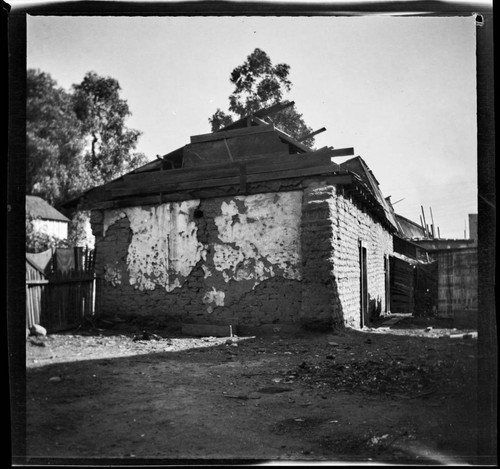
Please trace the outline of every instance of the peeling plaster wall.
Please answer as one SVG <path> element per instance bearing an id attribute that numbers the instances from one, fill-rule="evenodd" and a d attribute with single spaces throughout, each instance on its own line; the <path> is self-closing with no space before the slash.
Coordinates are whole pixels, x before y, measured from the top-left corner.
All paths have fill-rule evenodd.
<path id="1" fill-rule="evenodd" d="M 158 287 L 163 287 L 168 293 L 181 286 L 184 281 L 204 254 L 204 247 L 197 239 L 197 229 L 191 214 L 199 204 L 199 200 L 192 200 L 179 203 L 170 203 L 148 208 L 136 207 L 126 209 L 127 218 L 129 219 L 132 238 L 128 251 L 127 259 L 130 284 L 136 286 L 140 290 L 153 290 Z"/>
<path id="2" fill-rule="evenodd" d="M 300 304 L 300 289 L 291 286 L 301 279 L 301 257 L 300 230 L 302 191 L 294 191 L 212 199 L 203 201 L 195 200 L 144 207 L 133 207 L 93 214 L 93 228 L 96 236 L 98 273 L 104 278 L 103 310 L 135 308 L 140 303 L 139 314 L 159 314 L 181 317 L 186 320 L 218 322 L 235 316 L 248 323 L 285 321 L 292 322 Z M 269 299 L 274 307 L 283 290 L 290 293 L 274 311 L 264 306 Z M 263 288 L 259 286 L 276 278 L 272 288 Z M 252 306 L 260 305 L 260 315 L 255 314 Z"/>
<path id="3" fill-rule="evenodd" d="M 199 204 L 199 199 L 177 203 L 163 204 L 159 206 L 147 207 L 135 207 L 105 211 L 104 216 L 102 233 L 105 238 L 110 227 L 123 218 L 127 218 L 132 236 L 128 249 L 127 262 L 128 282 L 140 290 L 153 290 L 158 287 L 170 292 L 181 285 L 204 254 L 203 246 L 197 240 L 197 228 L 190 215 Z M 121 273 L 112 263 L 105 265 L 105 279 L 119 284 Z"/>
<path id="4" fill-rule="evenodd" d="M 96 241 L 97 256 L 96 263 L 97 274 L 103 279 L 100 308 L 100 314 L 154 317 L 159 323 L 171 321 L 255 326 L 266 324 L 300 324 L 319 325 L 322 329 L 344 325 L 360 327 L 360 270 L 358 241 L 362 240 L 367 249 L 368 277 L 368 293 L 373 305 L 384 308 L 385 294 L 384 255 L 392 253 L 392 236 L 367 210 L 344 194 L 341 188 L 318 181 L 310 181 L 307 189 L 284 192 L 267 192 L 254 195 L 197 200 L 92 213 L 92 226 Z"/>
<path id="5" fill-rule="evenodd" d="M 300 225 L 302 192 L 291 192 L 271 194 L 260 194 L 243 197 L 236 197 L 228 202 L 223 201 L 221 205 L 221 214 L 215 218 L 220 243 L 215 243 L 214 267 L 223 273 L 225 281 L 254 280 L 254 286 L 264 280 L 279 275 L 285 278 L 300 280 Z"/>

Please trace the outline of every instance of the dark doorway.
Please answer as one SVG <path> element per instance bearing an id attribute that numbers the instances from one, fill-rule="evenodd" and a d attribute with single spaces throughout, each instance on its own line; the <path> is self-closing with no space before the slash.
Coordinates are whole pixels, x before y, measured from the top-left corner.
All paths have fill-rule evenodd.
<path id="1" fill-rule="evenodd" d="M 389 256 L 385 254 L 384 259 L 384 263 L 385 285 L 385 311 L 386 313 L 390 313 L 391 309 L 390 298 L 390 267 Z"/>
<path id="2" fill-rule="evenodd" d="M 360 302 L 361 306 L 360 311 L 360 326 L 362 327 L 366 324 L 367 320 L 368 310 L 368 299 L 367 276 L 367 252 L 366 247 L 363 246 L 361 241 L 359 245 L 360 261 Z"/>

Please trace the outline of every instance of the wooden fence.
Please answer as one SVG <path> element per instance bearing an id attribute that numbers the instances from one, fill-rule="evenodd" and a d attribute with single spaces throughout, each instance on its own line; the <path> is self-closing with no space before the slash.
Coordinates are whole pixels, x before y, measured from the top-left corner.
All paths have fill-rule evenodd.
<path id="1" fill-rule="evenodd" d="M 399 313 L 412 314 L 414 310 L 415 300 L 415 287 L 414 283 L 415 273 L 414 266 L 404 260 L 391 256 L 390 257 L 390 299 L 391 311 L 394 313 Z"/>
<path id="2" fill-rule="evenodd" d="M 390 296 L 391 312 L 398 313 L 412 314 L 416 316 L 431 316 L 436 314 L 437 308 L 437 288 L 438 284 L 437 267 L 437 262 L 427 263 L 423 263 L 414 261 L 410 262 L 391 256 L 390 257 Z"/>
<path id="3" fill-rule="evenodd" d="M 40 324 L 50 333 L 70 329 L 78 326 L 85 317 L 91 318 L 95 313 L 96 285 L 97 281 L 94 273 L 94 251 L 80 248 L 74 248 L 73 262 L 70 268 L 62 270 L 57 264 L 57 249 L 54 253 L 50 271 L 44 273 L 34 264 L 26 260 L 26 319 L 28 329 L 34 324 Z M 70 250 L 66 250 L 65 254 L 71 254 Z"/>

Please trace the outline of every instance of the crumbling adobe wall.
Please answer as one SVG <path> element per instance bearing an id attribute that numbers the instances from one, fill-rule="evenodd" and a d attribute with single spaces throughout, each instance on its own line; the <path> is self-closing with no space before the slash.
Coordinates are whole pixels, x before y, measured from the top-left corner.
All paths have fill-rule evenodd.
<path id="1" fill-rule="evenodd" d="M 311 183 L 304 191 L 302 211 L 301 237 L 302 251 L 302 299 L 300 317 L 300 321 L 303 327 L 320 330 L 329 330 L 333 327 L 342 327 L 342 313 L 338 308 L 338 295 L 333 268 L 334 230 L 334 199 L 336 195 L 335 187 L 319 183 Z"/>
<path id="2" fill-rule="evenodd" d="M 361 294 L 359 244 L 360 240 L 367 251 L 367 284 L 369 304 L 368 316 L 372 316 L 385 310 L 385 295 L 386 291 L 384 257 L 393 252 L 393 235 L 363 207 L 341 191 L 336 198 L 335 209 L 337 222 L 333 262 L 339 293 L 339 301 L 342 307 L 345 324 L 354 327 L 360 327 L 360 298 Z"/>
<path id="3" fill-rule="evenodd" d="M 96 265 L 97 274 L 103 279 L 100 300 L 100 313 L 104 315 L 141 315 L 186 322 L 226 323 L 253 325 L 296 322 L 300 307 L 301 293 L 299 285 L 301 277 L 300 261 L 301 257 L 300 230 L 302 191 L 294 191 L 161 204 L 156 206 L 138 207 L 93 212 L 91 221 L 96 241 L 97 258 Z"/>
<path id="4" fill-rule="evenodd" d="M 174 320 L 184 322 L 257 326 L 264 324 L 300 324 L 309 328 L 328 330 L 345 326 L 360 327 L 360 272 L 359 241 L 367 248 L 368 292 L 371 310 L 383 311 L 385 307 L 385 288 L 384 255 L 392 253 L 392 236 L 366 209 L 346 195 L 341 187 L 311 180 L 303 190 L 217 198 L 93 212 L 92 223 L 97 249 L 97 273 L 103 280 L 100 301 L 100 314 L 109 314 L 153 316 L 161 320 Z"/>
<path id="5" fill-rule="evenodd" d="M 341 187 L 314 181 L 304 192 L 302 226 L 302 245 L 303 289 L 300 319 L 304 326 L 318 329 L 341 328 L 345 326 L 361 327 L 361 307 L 359 242 L 362 241 L 367 250 L 368 294 L 370 301 L 370 308 L 383 310 L 385 306 L 385 283 L 384 256 L 393 251 L 391 234 L 362 207 L 345 194 Z"/>

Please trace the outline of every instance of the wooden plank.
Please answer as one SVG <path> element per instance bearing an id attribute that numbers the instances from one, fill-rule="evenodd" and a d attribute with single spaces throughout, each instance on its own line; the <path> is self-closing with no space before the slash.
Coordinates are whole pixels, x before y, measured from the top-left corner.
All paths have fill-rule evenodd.
<path id="1" fill-rule="evenodd" d="M 270 172 L 259 174 L 248 174 L 247 179 L 248 183 L 269 181 L 281 178 L 291 178 L 308 176 L 332 174 L 336 172 L 335 168 L 329 164 L 326 165 L 294 169 L 282 171 Z M 348 184 L 353 180 L 347 175 L 345 176 L 339 176 L 338 184 Z"/>
<path id="2" fill-rule="evenodd" d="M 178 192 L 167 193 L 163 194 L 162 199 L 163 203 L 197 199 L 203 199 L 232 196 L 240 194 L 239 180 L 237 184 L 225 186 L 218 186 L 209 188 Z M 157 205 L 159 201 L 158 195 L 138 195 L 119 199 L 96 201 L 84 206 L 85 209 L 93 209 L 100 210 L 121 208 L 135 206 Z M 270 181 L 282 184 L 279 191 L 296 190 L 302 188 L 301 181 L 296 178 L 274 178 Z M 352 174 L 338 174 L 334 172 L 330 174 L 323 174 L 328 184 L 352 184 Z M 262 188 L 249 185 L 246 192 L 248 194 L 254 194 L 263 192 Z M 273 189 L 269 189 L 268 192 L 273 192 Z"/>
<path id="3" fill-rule="evenodd" d="M 265 121 L 254 115 L 250 117 L 250 121 L 258 125 L 268 125 L 269 123 Z"/>
<path id="4" fill-rule="evenodd" d="M 277 134 L 273 132 L 264 133 L 241 136 L 238 138 L 228 140 L 224 140 L 230 148 L 235 160 L 246 159 L 258 159 L 261 155 L 266 158 L 270 157 L 272 153 L 290 154 L 289 148 L 288 144 L 281 139 Z"/>
<path id="5" fill-rule="evenodd" d="M 278 135 L 288 142 L 292 144 L 296 147 L 302 150 L 307 153 L 308 153 L 312 152 L 311 148 L 301 143 L 289 135 L 282 131 L 278 129 L 275 129 L 275 132 L 279 134 Z"/>
<path id="6" fill-rule="evenodd" d="M 289 101 L 291 102 L 283 103 L 279 103 L 272 106 L 266 109 L 262 109 L 254 113 L 255 116 L 260 117 L 264 117 L 273 115 L 289 107 L 291 107 L 295 105 L 295 101 Z"/>
<path id="7" fill-rule="evenodd" d="M 93 277 L 89 277 L 85 278 L 81 278 L 69 279 L 58 280 L 58 279 L 50 281 L 50 284 L 55 285 L 71 284 L 75 284 L 93 281 Z"/>
<path id="8" fill-rule="evenodd" d="M 144 165 L 137 168 L 132 172 L 137 173 L 138 173 L 162 168 L 163 162 L 163 160 L 157 160 L 159 159 L 152 161 L 145 164 Z"/>
<path id="9" fill-rule="evenodd" d="M 336 157 L 349 156 L 354 155 L 354 148 L 352 147 L 348 147 L 350 148 L 345 148 L 333 149 L 332 152 L 332 157 Z"/>
<path id="10" fill-rule="evenodd" d="M 268 124 L 264 125 L 259 125 L 250 127 L 246 127 L 230 130 L 226 130 L 213 133 L 205 134 L 198 135 L 190 137 L 190 143 L 197 143 L 221 140 L 228 138 L 232 138 L 244 135 L 254 134 L 267 132 L 271 132 L 275 130 L 273 124 Z"/>
<path id="11" fill-rule="evenodd" d="M 428 227 L 426 222 L 424 210 L 422 205 L 421 204 L 422 217 L 423 221 L 423 225 L 425 233 L 425 234 L 427 237 L 429 236 Z"/>
<path id="12" fill-rule="evenodd" d="M 268 108 L 259 110 L 254 113 L 250 117 L 254 117 L 261 118 L 273 115 L 289 107 L 293 107 L 296 102 L 292 101 L 287 103 L 279 103 Z M 246 126 L 247 117 L 244 117 L 227 126 L 223 129 L 221 131 L 234 129 L 239 128 Z"/>
<path id="13" fill-rule="evenodd" d="M 240 180 L 240 171 L 239 166 L 236 169 L 236 175 L 232 176 L 197 180 L 173 183 L 162 181 L 153 182 L 149 184 L 144 184 L 112 189 L 108 191 L 108 198 L 121 197 L 137 194 L 165 193 L 188 190 L 192 189 L 203 188 L 226 185 L 239 184 Z"/>
<path id="14" fill-rule="evenodd" d="M 238 174 L 239 168 L 238 163 L 228 162 L 221 164 L 217 164 L 207 165 L 201 168 L 178 169 L 163 171 L 158 171 L 131 175 L 125 175 L 122 184 L 108 185 L 109 188 L 122 187 L 125 185 L 134 185 L 143 183 L 147 184 L 168 179 L 172 183 L 203 179 L 207 177 L 225 177 Z"/>
<path id="15" fill-rule="evenodd" d="M 301 142 L 316 135 L 325 131 L 326 131 L 326 128 L 324 127 L 321 128 L 315 131 L 309 133 L 299 138 L 298 141 Z"/>
<path id="16" fill-rule="evenodd" d="M 249 159 L 263 157 L 269 157 L 271 153 L 290 153 L 288 144 L 281 139 L 276 133 L 270 132 L 246 135 L 242 135 L 237 138 L 190 144 L 185 147 L 183 159 L 182 168 L 196 168 L 210 164 L 226 164 L 232 160 Z"/>
<path id="17" fill-rule="evenodd" d="M 237 184 L 241 182 L 241 170 L 238 164 L 238 171 L 235 176 L 227 177 L 220 177 L 208 179 L 194 180 L 173 184 L 169 182 L 160 181 L 155 183 L 137 185 L 114 189 L 109 191 L 111 198 L 120 197 L 137 194 L 145 194 L 157 192 L 167 193 L 171 192 Z M 255 182 L 268 181 L 274 179 L 307 176 L 326 173 L 334 173 L 338 168 L 330 163 L 319 165 L 313 165 L 309 162 L 301 162 L 297 164 L 287 165 L 289 169 L 279 169 L 272 171 L 273 167 L 269 168 L 263 167 L 259 169 L 255 168 L 246 167 L 246 182 Z"/>
<path id="18" fill-rule="evenodd" d="M 120 184 L 110 185 L 104 198 L 120 197 L 135 194 L 142 194 L 158 192 L 169 192 L 183 190 L 187 190 L 198 187 L 213 187 L 217 185 L 228 185 L 238 183 L 240 175 L 240 161 L 223 165 L 214 165 L 217 167 L 206 167 L 204 171 L 200 170 L 176 170 L 141 174 L 130 176 L 127 181 Z M 306 157 L 290 155 L 286 158 L 279 158 L 252 160 L 244 160 L 247 174 L 256 174 L 272 172 L 279 176 L 279 170 L 307 168 L 318 166 L 330 165 L 332 170 L 336 170 L 338 166 L 330 161 L 328 155 L 310 156 Z"/>
<path id="19" fill-rule="evenodd" d="M 28 287 L 42 285 L 48 284 L 50 282 L 47 280 L 29 280 L 25 282 Z"/>
<path id="20" fill-rule="evenodd" d="M 165 171 L 157 171 L 149 173 L 125 175 L 122 181 L 108 185 L 108 191 L 116 189 L 121 189 L 133 186 L 134 189 L 138 189 L 142 186 L 149 187 L 156 184 L 175 184 L 184 182 L 199 181 L 209 179 L 217 179 L 239 175 L 240 161 L 221 164 L 209 165 L 200 168 L 176 169 Z M 270 157 L 265 157 L 245 159 L 245 164 L 249 173 L 256 173 L 276 170 L 279 168 L 287 169 L 312 166 L 319 164 L 325 164 L 330 162 L 329 157 L 330 152 L 323 152 L 319 154 L 311 153 L 306 156 L 280 154 Z"/>
<path id="21" fill-rule="evenodd" d="M 210 178 L 233 176 L 239 174 L 239 162 L 228 162 L 220 164 L 212 164 L 197 168 L 181 169 L 177 169 L 165 171 L 158 171 L 139 174 L 133 174 L 125 175 L 122 181 L 117 181 L 111 184 L 106 185 L 107 188 L 123 187 L 129 184 L 137 185 L 141 183 L 150 184 L 159 181 L 163 181 L 167 178 L 172 183 L 205 179 Z M 261 154 L 244 160 L 249 171 L 255 172 L 261 169 L 264 171 L 269 167 L 276 166 L 282 166 L 286 169 L 290 163 L 292 166 L 295 162 L 302 161 L 306 164 L 315 164 L 313 157 L 324 158 L 317 161 L 321 164 L 325 163 L 327 157 L 331 156 L 332 150 L 326 148 L 304 155 L 293 155 L 282 153 L 270 155 Z"/>

